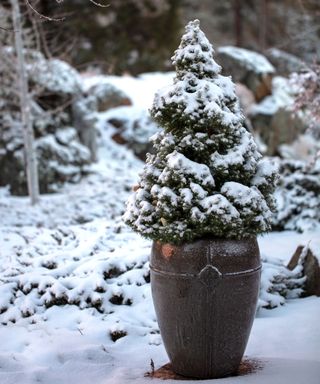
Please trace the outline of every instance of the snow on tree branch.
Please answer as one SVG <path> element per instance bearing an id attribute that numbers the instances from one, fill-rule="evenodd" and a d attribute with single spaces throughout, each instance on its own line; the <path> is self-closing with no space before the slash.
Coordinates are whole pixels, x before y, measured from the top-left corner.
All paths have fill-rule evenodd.
<path id="1" fill-rule="evenodd" d="M 135 230 L 146 237 L 164 242 L 175 243 L 196 239 L 208 234 L 219 237 L 242 238 L 270 230 L 273 205 L 272 193 L 277 175 L 277 168 L 266 160 L 263 160 L 251 135 L 243 126 L 243 117 L 231 78 L 220 75 L 221 68 L 213 59 L 214 49 L 199 27 L 199 20 L 188 23 L 180 45 L 172 59 L 176 67 L 176 76 L 172 85 L 158 91 L 155 96 L 151 114 L 156 122 L 163 127 L 163 131 L 153 137 L 154 154 L 149 156 L 139 183 L 139 188 L 130 199 L 124 217 L 125 222 Z"/>

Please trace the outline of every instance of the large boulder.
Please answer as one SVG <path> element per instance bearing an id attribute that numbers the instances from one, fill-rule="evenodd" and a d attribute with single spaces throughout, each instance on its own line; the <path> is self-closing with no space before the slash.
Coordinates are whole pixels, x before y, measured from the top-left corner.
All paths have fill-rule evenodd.
<path id="1" fill-rule="evenodd" d="M 29 80 L 32 85 L 36 85 L 44 93 L 49 94 L 47 93 L 58 95 L 74 95 L 81 91 L 82 88 L 81 83 L 81 77 L 77 70 L 64 61 L 57 59 L 47 59 L 39 52 L 34 51 L 29 54 L 31 63 L 29 64 L 28 69 Z"/>
<path id="2" fill-rule="evenodd" d="M 137 157 L 144 161 L 148 152 L 152 152 L 152 145 L 148 139 L 159 130 L 158 126 L 150 117 L 146 110 L 135 107 L 120 107 L 111 110 L 106 117 L 106 122 L 113 128 L 112 139 L 119 144 L 125 145 L 134 152 Z"/>
<path id="3" fill-rule="evenodd" d="M 132 102 L 128 96 L 124 92 L 113 85 L 109 83 L 101 83 L 94 85 L 88 89 L 87 94 L 91 97 L 95 98 L 97 106 L 97 111 L 102 112 L 106 111 L 112 108 L 115 108 L 121 106 L 127 106 L 132 105 Z"/>
<path id="4" fill-rule="evenodd" d="M 255 98 L 253 92 L 247 87 L 243 84 L 239 83 L 236 83 L 236 85 L 235 92 L 239 99 L 240 105 L 244 112 L 245 116 L 246 116 L 250 113 L 251 109 L 255 103 Z"/>
<path id="5" fill-rule="evenodd" d="M 72 124 L 77 130 L 81 143 L 88 147 L 91 153 L 91 161 L 97 161 L 97 131 L 96 124 L 98 120 L 97 112 L 105 112 L 111 109 L 122 106 L 128 106 L 132 104 L 130 98 L 121 90 L 109 83 L 102 82 L 92 86 L 85 92 L 79 93 L 73 98 L 71 110 L 72 120 Z"/>
<path id="6" fill-rule="evenodd" d="M 306 70 L 307 66 L 305 62 L 298 57 L 294 55 L 284 51 L 277 48 L 271 48 L 266 51 L 266 56 L 268 59 L 276 69 L 276 71 L 279 76 L 283 76 L 288 77 L 291 73 L 296 72 L 300 72 Z"/>
<path id="7" fill-rule="evenodd" d="M 306 130 L 307 124 L 302 113 L 294 113 L 293 109 L 294 97 L 290 83 L 288 79 L 281 77 L 275 77 L 272 82 L 272 95 L 265 98 L 258 104 L 252 106 L 249 115 L 254 131 L 258 134 L 267 146 L 267 155 L 273 155 L 278 154 L 278 149 L 280 145 L 286 143 L 286 144 L 291 143 L 301 134 Z"/>
<path id="8" fill-rule="evenodd" d="M 288 265 L 289 270 L 294 270 L 297 266 L 302 265 L 303 269 L 303 273 L 306 278 L 304 286 L 304 295 L 306 296 L 315 295 L 320 296 L 320 274 L 319 257 L 316 256 L 316 253 L 307 246 L 300 245 L 297 248 Z"/>
<path id="9" fill-rule="evenodd" d="M 231 74 L 234 81 L 245 84 L 253 93 L 257 101 L 261 100 L 267 95 L 271 94 L 272 84 L 272 79 L 275 73 L 275 70 L 271 63 L 262 54 L 242 48 L 231 46 L 224 46 L 217 49 L 217 60 L 221 65 L 226 74 Z"/>
<path id="10" fill-rule="evenodd" d="M 26 179 L 24 163 L 23 138 L 21 124 L 17 122 L 13 122 L 10 126 L 3 122 L 0 126 L 0 186 L 10 186 L 11 191 L 15 194 L 26 194 L 27 183 Z"/>
<path id="11" fill-rule="evenodd" d="M 78 71 L 64 61 L 57 59 L 46 59 L 41 53 L 34 51 L 28 52 L 28 68 L 29 86 L 30 90 L 34 95 L 33 99 L 48 115 L 57 116 L 65 114 L 64 118 L 69 118 L 71 110 L 72 99 L 83 92 L 81 77 Z M 71 123 L 70 118 L 68 122 Z"/>

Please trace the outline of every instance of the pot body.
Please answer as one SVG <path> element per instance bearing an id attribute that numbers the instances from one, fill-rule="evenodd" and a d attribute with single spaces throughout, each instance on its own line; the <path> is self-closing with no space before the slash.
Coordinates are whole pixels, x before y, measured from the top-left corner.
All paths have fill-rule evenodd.
<path id="1" fill-rule="evenodd" d="M 174 371 L 179 374 L 190 377 L 199 378 L 216 378 L 226 376 L 235 372 L 239 367 L 249 336 L 255 314 L 259 290 L 261 264 L 258 244 L 255 238 L 239 240 L 231 240 L 212 238 L 207 238 L 178 246 L 153 242 L 150 267 L 151 271 L 151 283 L 153 299 L 160 330 L 163 341 Z"/>

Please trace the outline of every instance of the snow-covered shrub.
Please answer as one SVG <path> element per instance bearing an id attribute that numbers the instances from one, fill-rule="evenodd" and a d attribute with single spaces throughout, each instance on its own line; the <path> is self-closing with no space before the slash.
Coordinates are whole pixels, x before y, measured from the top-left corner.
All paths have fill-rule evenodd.
<path id="1" fill-rule="evenodd" d="M 299 160 L 309 162 L 313 162 L 316 157 L 320 154 L 320 142 L 313 137 L 311 133 L 304 133 L 306 134 L 299 135 L 295 141 L 290 144 L 286 144 L 280 145 L 278 149 L 280 156 L 284 159 L 295 160 Z"/>
<path id="2" fill-rule="evenodd" d="M 303 293 L 303 289 L 306 278 L 303 274 L 303 269 L 301 265 L 298 266 L 293 270 L 288 269 L 281 261 L 273 257 L 262 255 L 261 259 L 262 261 L 262 268 L 260 289 L 260 293 L 258 303 L 258 308 L 264 307 L 262 308 L 272 309 L 285 304 L 286 300 L 299 297 Z"/>
<path id="3" fill-rule="evenodd" d="M 116 192 L 102 193 L 100 177 L 95 179 L 96 186 L 88 183 L 78 196 L 63 193 L 59 204 L 59 196 L 48 196 L 42 207 L 43 212 L 31 210 L 30 206 L 24 206 L 24 211 L 19 213 L 20 205 L 13 204 L 10 210 L 11 216 L 6 213 L 4 221 L 8 226 L 2 225 L 0 234 L 4 240 L 2 248 L 0 271 L 0 323 L 4 325 L 16 322 L 24 325 L 38 322 L 42 324 L 57 307 L 65 306 L 64 311 L 79 309 L 91 317 L 97 317 L 104 321 L 105 329 L 114 340 L 121 331 L 130 334 L 138 331 L 140 336 L 144 334 L 158 334 L 158 330 L 151 298 L 149 266 L 150 243 L 124 227 L 119 218 L 109 221 L 97 219 L 97 214 L 111 215 L 103 208 L 108 205 L 98 200 L 100 195 L 114 197 Z M 301 263 L 291 271 L 286 268 L 280 259 L 269 250 L 262 253 L 262 269 L 261 286 L 258 306 L 271 309 L 286 303 L 286 299 L 300 296 L 305 280 Z M 90 223 L 78 225 L 70 225 L 79 211 L 90 215 L 94 213 Z M 72 203 L 67 206 L 61 201 L 71 197 Z M 62 208 L 66 211 L 65 218 L 61 217 Z M 46 228 L 48 224 L 52 225 L 52 229 Z M 93 190 L 99 185 L 100 191 Z M 118 193 L 122 201 L 124 196 Z M 12 215 L 15 211 L 17 218 Z M 41 226 L 39 220 L 43 219 Z"/>
<path id="4" fill-rule="evenodd" d="M 27 230 L 21 229 L 22 243 L 4 249 L 4 256 L 0 271 L 1 280 L 0 289 L 0 323 L 5 324 L 17 322 L 23 318 L 30 318 L 30 323 L 35 321 L 51 307 L 58 306 L 72 305 L 88 311 L 92 316 L 100 314 L 108 315 L 108 323 L 114 328 L 121 317 L 128 320 L 131 305 L 138 312 L 137 305 L 146 308 L 145 302 L 149 302 L 149 270 L 148 266 L 149 244 L 138 238 L 135 234 L 126 232 L 120 223 L 109 223 L 97 221 L 85 225 L 72 227 L 58 226 L 54 229 L 39 228 L 33 227 Z M 146 324 L 156 324 L 152 317 L 152 305 Z M 10 229 L 6 234 L 6 238 L 19 237 Z M 138 256 L 134 250 L 139 248 L 141 252 Z M 110 329 L 111 338 L 114 330 Z M 148 332 L 154 330 L 146 327 Z"/>
<path id="5" fill-rule="evenodd" d="M 274 225 L 275 229 L 295 230 L 301 232 L 308 230 L 312 230 L 320 226 L 320 162 L 319 158 L 316 162 L 308 163 L 300 161 L 288 160 L 281 161 L 279 171 L 281 175 L 280 181 L 275 193 L 277 210 L 274 220 Z"/>
<path id="6" fill-rule="evenodd" d="M 231 78 L 220 75 L 221 68 L 213 59 L 213 48 L 199 27 L 199 20 L 188 23 L 180 45 L 172 59 L 176 67 L 176 76 L 172 85 L 161 90 L 156 94 L 151 112 L 154 119 L 165 130 L 153 136 L 154 154 L 149 155 L 137 189 L 129 201 L 124 219 L 133 229 L 146 237 L 164 242 L 175 243 L 194 240 L 207 234 L 228 238 L 242 238 L 266 231 L 270 228 L 273 203 L 272 193 L 276 176 L 276 167 L 267 160 L 263 160 L 251 135 L 243 126 L 243 118 Z"/>
<path id="7" fill-rule="evenodd" d="M 88 149 L 80 143 L 76 130 L 72 127 L 64 127 L 56 129 L 54 133 L 47 133 L 36 139 L 35 144 L 38 161 L 40 190 L 43 193 L 51 192 L 56 190 L 58 185 L 64 182 L 76 182 L 80 179 L 86 165 L 90 163 L 90 153 Z M 1 169 L 0 178 L 0 186 L 10 185 L 11 193 L 18 195 L 23 195 L 27 194 L 24 151 L 22 132 L 22 128 L 19 122 L 15 121 L 10 121 L 10 125 L 0 127 L 0 165 Z"/>
<path id="8" fill-rule="evenodd" d="M 316 139 L 320 139 L 320 65 L 314 65 L 300 73 L 292 73 L 290 80 L 292 85 L 298 88 L 297 96 L 296 96 L 294 105 L 296 113 L 302 109 L 306 112 L 309 118 L 310 131 Z"/>
<path id="9" fill-rule="evenodd" d="M 39 177 L 41 181 L 41 188 L 42 192 L 51 192 L 56 190 L 56 187 L 67 181 L 70 182 L 78 182 L 80 179 L 85 165 L 90 163 L 90 151 L 79 142 L 76 130 L 72 127 L 61 129 L 56 131 L 55 135 L 50 134 L 36 140 L 36 148 L 39 166 Z"/>
<path id="10" fill-rule="evenodd" d="M 87 147 L 93 150 L 83 138 L 88 136 L 88 132 L 95 131 L 94 123 L 90 125 L 86 132 L 77 124 L 73 124 L 77 130 L 70 126 L 74 123 L 71 108 L 72 101 L 76 97 L 84 99 L 80 74 L 68 64 L 60 60 L 47 60 L 42 53 L 28 47 L 24 50 L 27 66 L 31 117 L 34 133 L 38 160 L 40 189 L 42 193 L 56 190 L 57 185 L 65 181 L 75 182 L 79 180 L 83 172 L 83 167 L 90 162 L 90 154 Z M 0 79 L 5 80 L 0 90 L 0 165 L 1 169 L 0 178 L 0 186 L 9 186 L 12 193 L 18 195 L 27 194 L 27 188 L 25 166 L 25 157 L 23 139 L 23 128 L 21 123 L 19 94 L 15 81 L 17 77 L 15 65 L 15 53 L 9 40 L 7 45 L 2 45 L 0 40 Z M 91 121 L 95 111 L 86 110 L 86 118 Z"/>

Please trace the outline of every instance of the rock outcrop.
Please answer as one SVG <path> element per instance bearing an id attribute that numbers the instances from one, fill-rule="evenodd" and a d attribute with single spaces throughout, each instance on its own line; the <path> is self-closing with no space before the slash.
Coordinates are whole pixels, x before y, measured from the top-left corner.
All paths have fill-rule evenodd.
<path id="1" fill-rule="evenodd" d="M 254 94 L 257 101 L 261 100 L 267 95 L 271 94 L 272 88 L 272 79 L 275 73 L 275 70 L 271 63 L 267 59 L 267 58 L 260 54 L 246 49 L 232 46 L 226 46 L 218 48 L 217 52 L 217 61 L 223 68 L 225 73 L 231 74 L 234 81 L 242 83 L 248 87 Z"/>
<path id="2" fill-rule="evenodd" d="M 158 126 L 150 117 L 147 111 L 131 107 L 120 107 L 112 110 L 107 116 L 106 122 L 112 126 L 114 130 L 112 135 L 112 139 L 119 144 L 125 145 L 132 150 L 137 157 L 144 161 L 148 152 L 152 152 L 152 146 L 148 139 L 159 130 Z"/>
<path id="3" fill-rule="evenodd" d="M 251 108 L 249 115 L 254 131 L 259 134 L 261 138 L 268 148 L 266 153 L 269 155 L 274 155 L 278 154 L 278 147 L 282 144 L 292 143 L 301 134 L 305 131 L 307 126 L 302 114 L 300 113 L 293 113 L 293 96 L 290 85 L 288 80 L 282 77 L 275 77 L 272 82 L 272 95 L 266 97 L 262 101 Z"/>
<path id="4" fill-rule="evenodd" d="M 279 49 L 275 48 L 271 48 L 266 51 L 266 56 L 275 68 L 278 75 L 287 77 L 293 72 L 298 72 L 302 71 L 306 69 L 306 63 L 295 55 L 289 53 Z"/>
<path id="5" fill-rule="evenodd" d="M 87 94 L 96 100 L 96 107 L 98 112 L 103 112 L 108 110 L 114 108 L 121 106 L 127 106 L 132 105 L 132 102 L 128 96 L 121 90 L 120 90 L 113 85 L 108 83 L 100 83 L 95 85 L 94 85 L 88 89 Z"/>
<path id="6" fill-rule="evenodd" d="M 303 265 L 303 273 L 306 277 L 306 280 L 304 284 L 304 296 L 308 296 L 313 295 L 320 296 L 320 271 L 319 260 L 311 249 L 307 246 L 300 245 L 297 248 L 288 265 L 289 270 L 293 270 L 299 265 Z"/>

